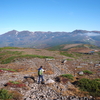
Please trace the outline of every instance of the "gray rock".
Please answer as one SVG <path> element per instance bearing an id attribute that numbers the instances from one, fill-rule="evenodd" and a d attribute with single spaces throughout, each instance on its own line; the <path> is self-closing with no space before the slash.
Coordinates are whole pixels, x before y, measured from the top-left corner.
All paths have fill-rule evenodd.
<path id="1" fill-rule="evenodd" d="M 81 63 L 79 64 L 84 66 L 89 64 L 84 63 Z"/>
<path id="2" fill-rule="evenodd" d="M 75 68 L 82 68 L 84 66 L 78 66 Z"/>
<path id="3" fill-rule="evenodd" d="M 55 80 L 49 79 L 44 83 L 47 84 L 54 84 L 56 82 L 54 81 Z"/>
<path id="4" fill-rule="evenodd" d="M 100 65 L 100 64 L 95 64 L 95 67 L 99 67 Z"/>
<path id="5" fill-rule="evenodd" d="M 68 60 L 63 60 L 62 63 L 66 63 L 67 61 Z"/>
<path id="6" fill-rule="evenodd" d="M 23 99 L 26 100 L 31 100 L 31 98 L 27 97 L 29 98 Z"/>
<path id="7" fill-rule="evenodd" d="M 85 72 L 81 71 L 77 73 L 80 75 L 84 75 L 84 73 Z"/>

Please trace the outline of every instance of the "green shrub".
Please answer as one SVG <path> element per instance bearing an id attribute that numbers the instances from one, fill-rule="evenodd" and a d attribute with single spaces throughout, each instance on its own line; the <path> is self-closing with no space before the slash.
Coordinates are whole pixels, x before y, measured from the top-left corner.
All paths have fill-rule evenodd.
<path id="1" fill-rule="evenodd" d="M 2 64 L 6 64 L 12 62 L 14 59 L 19 58 L 36 58 L 34 57 L 40 58 L 44 58 L 42 59 L 46 58 L 50 58 L 53 59 L 55 57 L 47 56 L 33 55 L 18 55 L 16 56 L 12 56 L 2 60 L 1 63 Z"/>
<path id="2" fill-rule="evenodd" d="M 8 58 L 7 58 L 3 60 L 2 60 L 1 64 L 6 64 L 12 62 L 16 57 L 17 56 L 12 56 Z"/>
<path id="3" fill-rule="evenodd" d="M 63 45 L 56 45 L 58 46 L 54 46 L 48 49 L 52 51 L 59 50 L 59 51 L 63 49 L 62 48 L 65 46 Z"/>
<path id="4" fill-rule="evenodd" d="M 100 82 L 100 79 L 98 77 L 97 79 L 93 79 L 95 80 L 99 82 Z"/>
<path id="5" fill-rule="evenodd" d="M 69 79 L 73 80 L 73 75 L 69 74 L 64 74 L 60 76 L 65 77 Z"/>
<path id="6" fill-rule="evenodd" d="M 8 51 L 4 50 L 0 52 L 0 59 L 1 57 L 0 62 L 2 64 L 6 64 L 11 62 L 17 57 L 23 54 L 21 53 L 23 52 L 15 51 Z"/>
<path id="7" fill-rule="evenodd" d="M 36 58 L 34 57 L 41 58 L 53 58 L 55 57 L 47 56 L 35 55 L 22 55 L 18 57 L 23 58 Z"/>
<path id="8" fill-rule="evenodd" d="M 1 47 L 0 50 L 9 49 L 19 49 L 21 48 L 15 47 Z"/>
<path id="9" fill-rule="evenodd" d="M 11 83 L 16 84 L 21 84 L 19 82 L 15 81 L 8 81 Z"/>
<path id="10" fill-rule="evenodd" d="M 8 93 L 8 91 L 4 89 L 1 89 L 0 92 L 0 100 L 9 100 L 13 98 L 13 94 L 12 93 Z"/>
<path id="11" fill-rule="evenodd" d="M 83 73 L 86 74 L 93 74 L 93 72 L 88 70 L 84 70 Z"/>
<path id="12" fill-rule="evenodd" d="M 97 80 L 92 80 L 84 78 L 82 79 L 80 79 L 77 84 L 80 88 L 80 89 L 84 91 L 87 91 L 91 94 L 90 95 L 96 96 L 100 96 L 100 82 L 96 81 Z"/>
<path id="13" fill-rule="evenodd" d="M 6 51 L 6 54 L 17 55 L 21 55 L 22 54 L 22 50 L 21 52 L 17 51 Z"/>
<path id="14" fill-rule="evenodd" d="M 60 52 L 60 54 L 68 57 L 74 57 L 74 55 L 67 52 Z"/>
<path id="15" fill-rule="evenodd" d="M 2 68 L 0 68 L 0 70 L 12 71 L 17 71 L 13 69 Z"/>
<path id="16" fill-rule="evenodd" d="M 20 51 L 22 52 L 18 51 L 9 51 L 6 49 L 18 49 L 15 47 L 3 47 L 5 48 L 0 48 L 0 64 L 5 64 L 13 62 L 15 60 L 17 59 L 15 58 L 30 58 L 28 59 L 32 58 L 36 58 L 34 57 L 40 58 L 44 58 L 42 59 L 46 58 L 50 58 L 52 59 L 55 57 L 48 56 L 34 55 L 27 55 L 29 54 L 25 55 L 21 54 L 24 52 Z"/>
<path id="17" fill-rule="evenodd" d="M 74 59 L 67 59 L 68 61 L 72 61 Z"/>
<path id="18" fill-rule="evenodd" d="M 8 86 L 16 88 L 18 87 L 19 88 L 27 87 L 26 86 L 24 83 L 16 81 L 8 81 L 10 82 L 6 83 L 6 86 Z"/>

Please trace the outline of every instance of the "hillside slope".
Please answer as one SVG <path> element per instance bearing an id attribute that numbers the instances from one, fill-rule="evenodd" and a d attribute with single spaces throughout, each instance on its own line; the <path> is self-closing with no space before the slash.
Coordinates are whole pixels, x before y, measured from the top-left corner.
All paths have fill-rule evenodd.
<path id="1" fill-rule="evenodd" d="M 90 79 L 100 79 L 100 75 L 99 71 L 100 67 L 100 52 L 96 52 L 95 54 L 91 55 L 83 54 L 69 53 L 64 51 L 60 52 L 56 51 L 50 51 L 42 49 L 18 48 L 7 47 L 3 48 L 0 48 L 0 57 L 1 61 L 0 68 L 0 88 L 2 88 L 14 93 L 15 93 L 13 99 L 11 100 L 59 100 L 77 100 L 80 98 L 84 100 L 86 99 L 93 100 L 93 98 L 97 98 L 98 96 L 95 97 L 93 93 L 92 97 L 88 92 L 84 91 L 80 91 L 79 86 L 78 88 L 75 84 L 76 81 L 78 81 L 83 78 Z M 44 67 L 45 71 L 44 75 L 45 83 L 46 84 L 37 84 L 38 77 L 37 70 L 41 65 Z M 85 71 L 83 70 L 88 70 L 94 73 L 92 74 L 87 74 L 81 75 L 77 74 L 81 71 Z M 67 77 L 62 77 L 62 75 L 67 75 L 67 74 L 71 76 L 72 75 L 73 76 L 73 80 Z M 10 61 L 12 62 L 7 62 L 8 59 L 12 57 L 13 59 Z M 5 63 L 4 65 L 4 61 L 5 59 Z M 24 88 L 23 86 L 24 84 Z"/>

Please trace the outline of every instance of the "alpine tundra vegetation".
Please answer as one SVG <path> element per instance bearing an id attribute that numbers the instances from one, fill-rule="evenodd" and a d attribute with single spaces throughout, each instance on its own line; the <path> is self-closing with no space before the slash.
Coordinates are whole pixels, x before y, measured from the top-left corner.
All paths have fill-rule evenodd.
<path id="1" fill-rule="evenodd" d="M 10 47 L 4 47 L 0 48 L 0 99 L 3 100 L 80 100 L 78 99 L 87 100 L 100 100 L 100 51 L 99 47 L 98 47 L 91 45 L 82 44 L 76 45 L 73 44 L 73 46 L 69 44 L 65 45 L 65 44 L 61 46 L 58 46 L 59 50 L 57 50 L 57 46 L 54 51 L 54 46 L 53 48 L 41 49 L 26 48 Z M 41 65 L 45 69 L 44 76 L 44 84 L 38 84 L 38 69 Z M 86 53 L 93 50 L 97 50 L 93 53 L 94 54 Z"/>

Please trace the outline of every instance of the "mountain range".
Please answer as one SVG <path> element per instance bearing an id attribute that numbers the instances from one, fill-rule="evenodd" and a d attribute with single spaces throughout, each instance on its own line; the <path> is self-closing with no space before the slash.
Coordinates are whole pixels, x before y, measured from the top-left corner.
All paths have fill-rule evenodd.
<path id="1" fill-rule="evenodd" d="M 100 46 L 100 31 L 95 31 L 79 30 L 75 30 L 71 32 L 49 32 L 51 31 L 46 32 L 38 31 L 34 32 L 26 31 L 20 31 L 20 32 L 16 30 L 12 30 L 12 31 L 7 32 L 1 35 L 0 36 L 0 47 L 8 46 L 15 47 L 23 47 L 38 48 L 45 48 L 54 46 L 64 44 L 74 44 L 72 43 L 76 44 L 78 43 L 81 44 L 79 43 L 84 44 L 90 44 L 98 46 Z"/>

